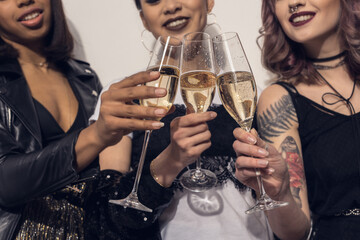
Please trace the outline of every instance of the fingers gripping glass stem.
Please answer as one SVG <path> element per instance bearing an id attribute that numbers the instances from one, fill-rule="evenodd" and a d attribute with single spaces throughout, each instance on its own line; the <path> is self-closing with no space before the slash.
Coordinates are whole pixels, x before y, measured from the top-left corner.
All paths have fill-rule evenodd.
<path id="1" fill-rule="evenodd" d="M 140 104 L 144 107 L 152 107 L 163 108 L 169 111 L 173 104 L 177 90 L 179 74 L 179 62 L 182 42 L 178 39 L 171 37 L 167 37 L 165 41 L 164 41 L 163 37 L 159 37 L 154 47 L 152 55 L 147 68 L 148 71 L 160 71 L 160 77 L 156 80 L 145 84 L 146 86 L 159 87 L 165 88 L 167 91 L 167 95 L 161 98 L 140 99 Z M 108 202 L 148 212 L 152 212 L 152 209 L 144 205 L 139 201 L 138 194 L 138 189 L 143 167 L 145 160 L 147 148 L 152 130 L 146 130 L 145 132 L 144 141 L 138 167 L 135 178 L 135 181 L 131 193 L 126 198 L 118 200 L 111 200 Z"/>
<path id="2" fill-rule="evenodd" d="M 213 40 L 216 64 L 218 77 L 217 78 L 217 83 L 221 100 L 226 110 L 243 129 L 249 132 L 251 128 L 255 112 L 257 100 L 257 92 L 255 80 L 249 63 L 237 33 L 233 33 L 229 32 L 216 36 Z M 270 198 L 266 193 L 264 188 L 260 170 L 255 168 L 260 195 L 255 205 L 244 213 L 249 214 L 258 211 L 268 210 L 288 205 L 288 203 L 275 201 Z"/>
<path id="3" fill-rule="evenodd" d="M 216 81 L 213 52 L 210 35 L 202 32 L 193 32 L 185 35 L 184 39 L 182 55 L 180 84 L 182 97 L 187 108 L 187 111 L 191 113 L 198 113 L 207 111 L 213 99 L 214 93 L 216 86 Z M 180 178 L 180 182 L 183 187 L 194 192 L 202 192 L 208 190 L 216 185 L 217 181 L 217 177 L 213 172 L 201 168 L 201 162 L 199 157 L 196 163 L 196 169 L 186 171 Z"/>
<path id="4" fill-rule="evenodd" d="M 250 214 L 259 211 L 271 210 L 280 207 L 287 206 L 289 202 L 276 201 L 272 199 L 266 194 L 263 183 L 260 170 L 256 168 L 255 167 L 255 171 L 258 185 L 259 189 L 259 197 L 256 204 L 245 212 L 246 214 Z"/>

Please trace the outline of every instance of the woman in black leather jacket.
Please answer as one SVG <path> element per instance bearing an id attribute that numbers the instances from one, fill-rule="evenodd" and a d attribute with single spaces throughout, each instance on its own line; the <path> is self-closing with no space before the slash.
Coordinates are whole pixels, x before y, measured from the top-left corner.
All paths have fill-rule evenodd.
<path id="1" fill-rule="evenodd" d="M 115 86 L 103 95 L 99 120 L 88 127 L 87 120 L 93 111 L 101 85 L 94 71 L 85 63 L 71 58 L 73 39 L 67 28 L 61 0 L 9 0 L 0 2 L 0 239 L 121 239 L 138 238 L 140 232 L 145 234 L 158 225 L 154 224 L 159 210 L 170 200 L 171 193 L 156 183 L 151 176 L 148 169 L 144 169 L 144 175 L 140 184 L 139 194 L 146 204 L 155 210 L 152 214 L 131 210 L 108 204 L 108 198 L 117 195 L 126 195 L 130 190 L 133 172 L 125 176 L 115 171 L 98 171 L 98 155 L 106 147 L 115 144 L 132 129 L 157 129 L 162 126 L 160 122 L 147 120 L 156 116 L 155 109 L 125 104 L 133 99 L 164 96 L 167 91 L 136 85 L 159 78 L 158 73 L 150 73 L 144 72 L 133 75 Z M 158 238 L 148 234 L 147 239 Z"/>

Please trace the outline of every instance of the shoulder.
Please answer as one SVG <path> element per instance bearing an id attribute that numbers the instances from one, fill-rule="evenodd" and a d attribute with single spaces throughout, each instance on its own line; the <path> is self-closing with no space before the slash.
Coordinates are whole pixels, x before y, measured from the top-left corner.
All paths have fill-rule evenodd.
<path id="1" fill-rule="evenodd" d="M 96 72 L 91 68 L 90 64 L 84 61 L 76 59 L 69 59 L 67 62 L 67 63 L 71 70 L 69 71 L 71 72 L 81 79 L 83 80 L 92 79 L 99 81 L 99 79 Z"/>
<path id="2" fill-rule="evenodd" d="M 284 87 L 278 84 L 273 84 L 266 88 L 262 93 L 259 99 L 258 104 L 258 111 L 262 111 L 267 108 L 268 108 L 272 105 L 274 105 L 282 101 L 291 101 L 291 97 L 289 94 L 288 90 Z"/>
<path id="3" fill-rule="evenodd" d="M 290 93 L 291 89 L 287 89 L 287 86 L 283 85 L 274 84 L 265 89 L 262 94 L 259 100 L 258 105 L 256 119 L 257 126 L 259 134 L 261 138 L 268 142 L 272 143 L 279 147 L 286 138 L 290 136 L 298 140 L 299 139 L 298 134 L 298 118 L 296 110 L 294 106 L 292 97 Z"/>
<path id="4" fill-rule="evenodd" d="M 297 116 L 296 111 L 291 94 L 290 95 L 291 89 L 291 85 L 285 85 L 273 84 L 267 88 L 263 91 L 258 102 L 257 115 L 260 122 L 258 123 L 265 121 L 272 124 L 277 125 L 283 121 L 291 122 L 293 126 L 297 125 Z"/>
<path id="5" fill-rule="evenodd" d="M 88 67 L 91 65 L 87 62 L 82 60 L 76 59 L 71 59 L 78 64 L 85 66 L 89 66 Z"/>
<path id="6" fill-rule="evenodd" d="M 81 60 L 75 59 L 72 59 L 68 60 L 68 63 L 72 68 L 80 73 L 95 74 L 96 74 L 94 70 L 91 67 L 89 63 Z"/>

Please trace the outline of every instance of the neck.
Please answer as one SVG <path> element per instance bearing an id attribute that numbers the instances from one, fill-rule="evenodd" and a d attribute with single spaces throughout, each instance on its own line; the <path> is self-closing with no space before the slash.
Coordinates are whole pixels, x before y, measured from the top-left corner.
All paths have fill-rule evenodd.
<path id="1" fill-rule="evenodd" d="M 19 55 L 18 59 L 20 63 L 27 64 L 31 64 L 37 66 L 43 66 L 46 62 L 46 58 L 43 54 L 42 52 L 43 44 L 39 43 L 28 45 L 22 44 L 18 42 L 7 40 L 9 39 L 3 38 L 4 41 L 9 44 L 18 51 Z"/>
<path id="2" fill-rule="evenodd" d="M 335 56 L 344 51 L 344 48 L 341 40 L 336 30 L 334 30 L 334 31 L 316 38 L 303 44 L 304 47 L 306 52 L 307 57 L 311 59 L 324 59 Z"/>
<path id="3" fill-rule="evenodd" d="M 48 63 L 45 56 L 44 56 L 38 51 L 34 51 L 33 49 L 25 48 L 20 49 L 22 50 L 18 49 L 19 55 L 18 60 L 20 64 L 25 65 L 23 64 L 28 64 L 33 65 L 39 67 L 48 67 Z"/>

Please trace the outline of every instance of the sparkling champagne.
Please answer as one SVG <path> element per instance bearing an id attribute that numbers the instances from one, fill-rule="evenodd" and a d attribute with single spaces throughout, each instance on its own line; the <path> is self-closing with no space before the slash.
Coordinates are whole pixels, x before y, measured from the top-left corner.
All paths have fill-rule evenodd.
<path id="1" fill-rule="evenodd" d="M 211 103 L 213 99 L 214 95 L 214 91 L 216 87 L 216 77 L 213 73 L 205 71 L 194 71 L 183 74 L 181 77 L 180 84 L 181 88 L 181 92 L 183 100 L 189 112 L 193 113 L 196 112 L 206 112 Z"/>
<path id="2" fill-rule="evenodd" d="M 176 94 L 177 90 L 179 75 L 179 69 L 171 66 L 163 66 L 160 72 L 160 77 L 156 80 L 151 82 L 147 82 L 145 86 L 151 86 L 165 88 L 167 91 L 167 95 L 161 98 L 155 98 L 141 99 L 140 102 L 141 105 L 149 107 L 156 107 L 163 108 L 169 111 L 172 106 L 175 99 Z M 158 71 L 158 67 L 153 67 L 155 68 L 148 69 L 151 71 Z"/>
<path id="3" fill-rule="evenodd" d="M 217 84 L 219 89 L 219 93 L 223 104 L 225 108 L 235 121 L 243 128 L 250 130 L 252 123 L 255 110 L 256 109 L 257 93 L 255 81 L 253 75 L 249 72 L 243 72 L 240 71 L 236 72 L 228 72 L 221 75 L 217 78 Z"/>

